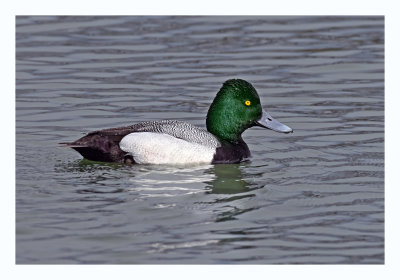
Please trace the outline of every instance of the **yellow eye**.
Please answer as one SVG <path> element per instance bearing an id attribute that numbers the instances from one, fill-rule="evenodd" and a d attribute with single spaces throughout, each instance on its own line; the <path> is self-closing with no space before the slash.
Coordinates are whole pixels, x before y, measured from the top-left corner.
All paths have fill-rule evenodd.
<path id="1" fill-rule="evenodd" d="M 246 106 L 250 106 L 251 104 L 252 103 L 248 100 L 246 100 L 245 103 Z"/>

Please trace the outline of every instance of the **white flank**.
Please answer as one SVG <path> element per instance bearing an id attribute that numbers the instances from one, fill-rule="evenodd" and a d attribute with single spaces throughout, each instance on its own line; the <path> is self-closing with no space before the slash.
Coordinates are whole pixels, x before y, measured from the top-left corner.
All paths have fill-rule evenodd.
<path id="1" fill-rule="evenodd" d="M 192 143 L 166 134 L 149 132 L 136 132 L 127 135 L 120 141 L 120 147 L 123 151 L 127 152 L 133 156 L 135 162 L 141 164 L 182 164 L 205 163 L 210 164 L 216 151 L 215 148 L 204 146 L 196 143 Z"/>

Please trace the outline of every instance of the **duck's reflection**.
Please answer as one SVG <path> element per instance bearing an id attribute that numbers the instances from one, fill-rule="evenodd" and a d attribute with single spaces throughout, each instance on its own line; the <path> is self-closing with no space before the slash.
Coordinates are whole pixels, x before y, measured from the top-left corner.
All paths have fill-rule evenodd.
<path id="1" fill-rule="evenodd" d="M 243 179 L 243 175 L 239 164 L 218 164 L 210 168 L 207 172 L 214 173 L 215 177 L 212 181 L 206 182 L 208 186 L 207 188 L 209 193 L 220 194 L 233 194 L 247 192 L 251 189 L 247 186 L 251 185 Z"/>
<path id="2" fill-rule="evenodd" d="M 242 173 L 246 166 L 243 164 L 223 164 L 203 166 L 182 167 L 166 166 L 133 166 L 128 167 L 120 164 L 109 164 L 94 162 L 86 160 L 72 162 L 66 166 L 56 168 L 56 172 L 67 171 L 79 175 L 79 185 L 85 184 L 96 184 L 96 189 L 99 185 L 105 185 L 104 181 L 110 181 L 125 178 L 133 182 L 136 187 L 145 184 L 149 187 L 154 186 L 155 191 L 162 185 L 164 191 L 170 187 L 175 190 L 177 186 L 192 192 L 197 190 L 201 192 L 199 188 L 199 184 L 205 186 L 205 192 L 208 194 L 236 194 L 249 192 L 259 187 L 251 183 L 247 175 Z M 218 197 L 216 201 L 225 200 L 234 200 L 243 197 L 255 195 L 247 193 L 239 196 Z"/>

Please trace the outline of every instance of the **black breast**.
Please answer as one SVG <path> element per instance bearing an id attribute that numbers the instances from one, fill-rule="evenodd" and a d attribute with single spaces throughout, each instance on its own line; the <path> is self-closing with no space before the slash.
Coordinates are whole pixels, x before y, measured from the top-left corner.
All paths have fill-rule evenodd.
<path id="1" fill-rule="evenodd" d="M 241 138 L 237 143 L 233 143 L 221 141 L 221 147 L 216 148 L 216 153 L 212 161 L 213 164 L 236 163 L 238 163 L 250 157 L 251 154 L 247 145 Z"/>

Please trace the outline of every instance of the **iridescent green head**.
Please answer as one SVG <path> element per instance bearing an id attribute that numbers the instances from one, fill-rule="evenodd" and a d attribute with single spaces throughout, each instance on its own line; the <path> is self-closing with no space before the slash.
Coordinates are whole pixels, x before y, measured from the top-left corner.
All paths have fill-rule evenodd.
<path id="1" fill-rule="evenodd" d="M 256 125 L 271 129 L 280 132 L 292 132 L 292 129 L 278 122 L 262 109 L 259 97 L 257 92 L 253 86 L 245 80 L 237 79 L 232 79 L 225 82 L 217 94 L 209 109 L 206 122 L 208 131 L 216 136 L 221 140 L 225 140 L 229 142 L 234 143 L 241 139 L 241 135 L 246 129 Z"/>

